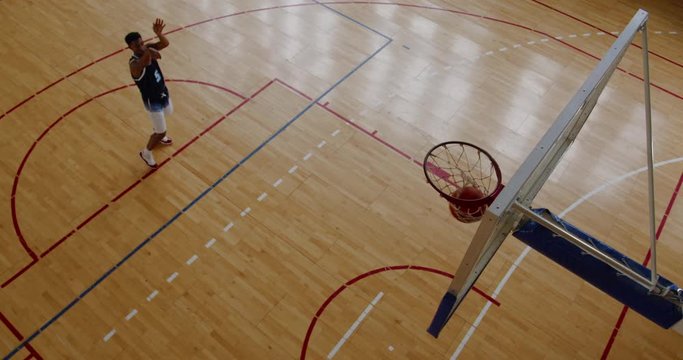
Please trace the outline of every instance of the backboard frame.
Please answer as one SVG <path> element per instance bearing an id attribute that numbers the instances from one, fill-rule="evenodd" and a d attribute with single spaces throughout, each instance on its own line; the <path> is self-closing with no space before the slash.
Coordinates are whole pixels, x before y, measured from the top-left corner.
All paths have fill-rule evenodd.
<path id="1" fill-rule="evenodd" d="M 475 234 L 436 313 L 428 332 L 436 337 L 461 303 L 503 242 L 519 223 L 525 214 L 513 205 L 517 204 L 528 208 L 568 148 L 573 142 L 597 103 L 599 97 L 635 37 L 646 25 L 649 15 L 646 11 L 639 9 L 579 89 L 557 117 L 553 124 L 534 148 L 485 213 Z"/>

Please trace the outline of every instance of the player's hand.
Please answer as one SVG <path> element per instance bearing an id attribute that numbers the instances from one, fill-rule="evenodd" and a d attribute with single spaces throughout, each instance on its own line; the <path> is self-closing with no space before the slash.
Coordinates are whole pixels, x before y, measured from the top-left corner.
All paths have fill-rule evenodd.
<path id="1" fill-rule="evenodd" d="M 162 32 L 165 26 L 165 25 L 162 19 L 158 18 L 154 21 L 153 28 L 154 33 L 158 36 L 161 35 Z"/>

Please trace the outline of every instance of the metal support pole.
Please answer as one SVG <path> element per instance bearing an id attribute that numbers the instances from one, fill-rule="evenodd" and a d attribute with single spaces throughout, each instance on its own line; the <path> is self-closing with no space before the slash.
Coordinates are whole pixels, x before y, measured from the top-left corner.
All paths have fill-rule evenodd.
<path id="1" fill-rule="evenodd" d="M 647 278 L 636 272 L 622 263 L 594 248 L 591 244 L 569 232 L 554 221 L 538 214 L 516 201 L 512 204 L 516 209 L 521 211 L 527 217 L 540 224 L 554 233 L 570 242 L 585 252 L 597 258 L 616 270 L 622 273 L 645 288 L 652 289 Z"/>
<path id="2" fill-rule="evenodd" d="M 649 216 L 651 260 L 651 290 L 655 289 L 658 280 L 657 269 L 656 242 L 655 207 L 654 178 L 653 143 L 651 113 L 651 103 L 650 88 L 648 51 L 647 32 L 647 22 L 641 27 L 642 41 L 644 92 L 646 131 L 647 159 L 648 175 L 648 194 Z"/>

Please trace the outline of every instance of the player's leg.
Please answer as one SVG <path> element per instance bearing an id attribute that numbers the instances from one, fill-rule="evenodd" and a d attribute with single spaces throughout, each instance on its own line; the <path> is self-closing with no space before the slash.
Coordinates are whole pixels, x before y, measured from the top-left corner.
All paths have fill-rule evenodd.
<path id="1" fill-rule="evenodd" d="M 151 167 L 156 167 L 157 165 L 152 153 L 151 150 L 159 144 L 166 135 L 166 123 L 163 109 L 159 108 L 150 107 L 148 113 L 153 125 L 153 133 L 150 137 L 146 146 L 140 153 L 140 155 L 147 165 Z"/>
<path id="2" fill-rule="evenodd" d="M 164 107 L 163 109 L 164 117 L 166 117 L 170 116 L 173 112 L 173 105 L 171 100 L 169 96 L 168 101 L 168 103 Z M 160 144 L 165 145 L 172 145 L 173 141 L 172 138 L 168 137 L 169 136 L 165 136 L 160 140 Z"/>

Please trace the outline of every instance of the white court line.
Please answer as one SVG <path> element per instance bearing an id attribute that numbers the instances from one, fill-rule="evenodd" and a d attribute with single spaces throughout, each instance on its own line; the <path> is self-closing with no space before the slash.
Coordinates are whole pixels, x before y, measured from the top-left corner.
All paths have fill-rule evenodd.
<path id="1" fill-rule="evenodd" d="M 175 272 L 169 276 L 166 280 L 168 283 L 172 283 L 177 277 L 180 274 L 177 272 Z"/>
<path id="2" fill-rule="evenodd" d="M 139 312 L 135 309 L 132 309 L 128 315 L 126 315 L 125 320 L 128 321 L 129 321 Z"/>
<path id="3" fill-rule="evenodd" d="M 113 336 L 116 332 L 115 328 L 114 330 L 113 328 L 111 331 L 104 336 L 103 340 L 104 342 L 108 342 Z"/>
<path id="4" fill-rule="evenodd" d="M 151 302 L 159 293 L 159 291 L 157 290 L 155 290 L 146 298 L 148 302 Z"/>
<path id="5" fill-rule="evenodd" d="M 263 192 L 257 199 L 257 201 L 261 202 L 262 201 L 267 197 L 267 193 Z"/>
<path id="6" fill-rule="evenodd" d="M 638 174 L 647 171 L 647 167 L 643 167 L 625 174 L 604 183 L 577 200 L 558 215 L 560 219 L 591 197 L 609 187 Z M 483 308 L 453 354 L 450 359 L 453 360 L 457 358 L 490 308 L 492 302 L 486 302 Z M 513 273 L 520 265 L 523 260 L 532 249 L 527 245 L 514 263 L 509 269 L 505 276 L 502 278 L 491 297 L 495 299 L 507 282 Z M 683 161 L 683 157 L 679 157 L 654 164 L 655 168 L 666 165 Z"/>
<path id="7" fill-rule="evenodd" d="M 327 356 L 327 359 L 332 359 L 344 344 L 350 337 L 355 331 L 360 324 L 369 313 L 383 296 L 383 292 L 379 292 L 373 300 L 365 309 L 344 335 L 330 352 Z"/>
<path id="8" fill-rule="evenodd" d="M 275 187 L 277 187 L 284 181 L 280 178 L 278 179 L 274 182 L 272 186 Z"/>
<path id="9" fill-rule="evenodd" d="M 198 258 L 199 257 L 195 254 L 187 260 L 186 263 L 188 266 L 195 262 Z"/>
<path id="10" fill-rule="evenodd" d="M 206 248 L 210 248 L 211 247 L 215 244 L 216 240 L 217 239 L 213 238 L 209 240 L 205 245 Z"/>
<path id="11" fill-rule="evenodd" d="M 234 225 L 231 221 L 230 223 L 226 225 L 223 229 L 223 232 L 226 232 L 230 230 Z"/>

